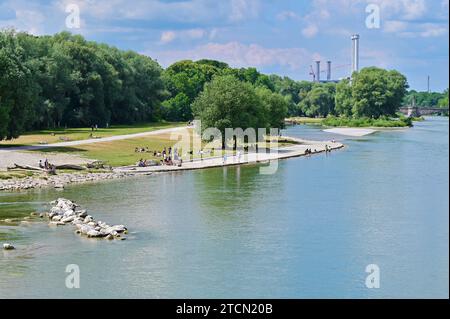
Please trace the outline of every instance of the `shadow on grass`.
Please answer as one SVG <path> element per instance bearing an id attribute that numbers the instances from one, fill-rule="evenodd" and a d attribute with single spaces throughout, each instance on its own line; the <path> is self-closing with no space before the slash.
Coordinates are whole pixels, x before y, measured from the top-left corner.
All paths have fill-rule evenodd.
<path id="1" fill-rule="evenodd" d="M 0 144 L 0 150 L 3 149 L 7 149 L 20 147 L 29 146 L 28 144 L 3 144 L 5 145 Z"/>
<path id="2" fill-rule="evenodd" d="M 87 150 L 79 148 L 73 147 L 47 147 L 46 148 L 42 148 L 30 149 L 26 151 L 45 153 L 69 153 L 86 152 Z"/>

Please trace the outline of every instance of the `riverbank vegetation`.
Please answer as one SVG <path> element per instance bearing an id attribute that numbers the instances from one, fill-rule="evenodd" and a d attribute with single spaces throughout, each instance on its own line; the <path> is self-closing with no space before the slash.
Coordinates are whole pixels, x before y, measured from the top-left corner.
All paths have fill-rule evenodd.
<path id="1" fill-rule="evenodd" d="M 408 91 L 403 100 L 403 105 L 408 106 L 412 105 L 414 99 L 416 107 L 439 107 L 448 108 L 449 105 L 448 100 L 449 92 L 448 87 L 444 92 L 440 93 L 441 92 L 420 92 L 413 90 Z"/>
<path id="2" fill-rule="evenodd" d="M 366 117 L 353 118 L 351 117 L 341 117 L 329 116 L 322 121 L 322 125 L 326 126 L 337 127 L 392 127 L 408 127 L 412 125 L 412 119 L 405 117 L 393 118 L 389 118 L 384 116 L 377 119 Z"/>
<path id="3" fill-rule="evenodd" d="M 405 77 L 396 71 L 389 71 L 377 68 L 366 68 L 354 74 L 351 81 L 345 80 L 338 83 L 314 83 L 307 81 L 295 81 L 287 77 L 262 74 L 254 68 L 233 68 L 223 62 L 203 59 L 198 61 L 179 61 L 164 69 L 152 58 L 129 51 L 123 51 L 107 45 L 85 40 L 82 36 L 64 32 L 49 36 L 35 36 L 10 30 L 0 31 L 0 139 L 12 139 L 28 131 L 70 128 L 90 128 L 97 125 L 101 129 L 112 126 L 165 121 L 186 122 L 198 118 L 210 125 L 221 127 L 228 125 L 235 127 L 266 127 L 283 128 L 285 117 L 344 117 L 377 119 L 382 116 L 394 117 L 406 94 L 407 82 Z M 212 101 L 218 97 L 221 101 Z"/>

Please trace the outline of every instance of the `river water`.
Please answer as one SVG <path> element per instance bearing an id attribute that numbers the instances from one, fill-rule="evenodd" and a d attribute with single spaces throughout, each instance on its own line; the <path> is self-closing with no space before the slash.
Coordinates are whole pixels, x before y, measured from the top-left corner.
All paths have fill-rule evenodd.
<path id="1" fill-rule="evenodd" d="M 127 241 L 91 240 L 74 235 L 72 226 L 51 228 L 44 222 L 33 222 L 16 226 L 0 225 L 0 242 L 12 242 L 18 248 L 14 251 L 0 251 L 0 297 L 61 298 L 141 298 L 343 298 L 428 297 L 449 298 L 449 118 L 429 118 L 410 129 L 380 132 L 362 138 L 348 138 L 323 132 L 318 127 L 301 125 L 288 128 L 286 134 L 311 139 L 335 139 L 343 141 L 347 147 L 341 150 L 308 158 L 297 158 L 280 161 L 276 175 L 261 175 L 258 165 L 164 174 L 95 184 L 73 185 L 62 191 L 47 189 L 15 193 L 0 193 L 0 218 L 14 218 L 45 210 L 47 202 L 60 196 L 75 200 L 99 220 L 127 225 L 130 231 Z M 68 289 L 65 285 L 67 264 L 77 264 L 80 270 L 80 288 Z M 368 264 L 376 264 L 380 272 L 380 288 L 368 289 L 365 284 Z"/>

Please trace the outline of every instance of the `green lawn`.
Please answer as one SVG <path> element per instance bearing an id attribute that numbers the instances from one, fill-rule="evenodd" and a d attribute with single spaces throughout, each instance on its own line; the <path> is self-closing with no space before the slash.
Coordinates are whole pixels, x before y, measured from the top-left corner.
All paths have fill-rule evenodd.
<path id="1" fill-rule="evenodd" d="M 108 128 L 100 128 L 94 131 L 90 128 L 82 128 L 54 129 L 29 132 L 15 139 L 6 141 L 0 141 L 0 148 L 13 146 L 38 144 L 44 142 L 49 144 L 67 141 L 72 141 L 83 140 L 93 138 L 89 135 L 91 134 L 96 137 L 106 137 L 146 132 L 161 129 L 186 125 L 186 123 L 179 123 L 177 122 L 173 123 L 160 122 L 156 123 L 146 123 L 127 126 L 128 125 L 122 125 L 112 126 Z"/>

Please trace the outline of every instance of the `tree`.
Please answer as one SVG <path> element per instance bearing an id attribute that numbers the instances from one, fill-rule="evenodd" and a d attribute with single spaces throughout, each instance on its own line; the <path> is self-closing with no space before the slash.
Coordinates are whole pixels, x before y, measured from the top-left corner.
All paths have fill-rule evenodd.
<path id="1" fill-rule="evenodd" d="M 28 65 L 24 59 L 24 51 L 17 40 L 16 35 L 14 31 L 6 31 L 0 33 L 0 126 L 0 139 L 9 139 L 17 137 L 26 129 L 33 112 L 32 106 L 37 97 L 38 89 L 33 81 L 33 76 Z"/>
<path id="2" fill-rule="evenodd" d="M 182 93 L 178 93 L 176 96 L 167 100 L 162 103 L 163 115 L 166 120 L 173 121 L 188 121 L 193 118 L 192 111 L 190 105 L 190 99 L 186 94 Z"/>
<path id="3" fill-rule="evenodd" d="M 265 116 L 266 127 L 267 129 L 274 128 L 285 128 L 285 119 L 287 115 L 288 109 L 288 103 L 284 97 L 278 93 L 274 93 L 268 89 L 264 87 L 256 87 L 256 92 L 263 104 Z"/>
<path id="4" fill-rule="evenodd" d="M 250 127 L 256 129 L 266 127 L 264 109 L 264 105 L 251 84 L 247 82 L 242 82 L 232 75 L 226 75 L 224 76 L 216 76 L 211 82 L 206 84 L 204 89 L 193 103 L 192 108 L 196 117 L 201 120 L 202 128 L 202 132 L 208 128 L 216 128 L 221 132 L 222 136 L 223 148 L 226 144 L 225 137 L 225 128 L 241 128 L 245 130 Z"/>
<path id="5" fill-rule="evenodd" d="M 448 88 L 444 91 L 443 95 L 445 95 L 438 101 L 438 105 L 439 107 L 448 108 L 449 106 L 449 90 Z"/>
<path id="6" fill-rule="evenodd" d="M 191 104 L 203 89 L 205 83 L 210 82 L 215 75 L 220 73 L 223 68 L 228 68 L 227 64 L 212 60 L 202 60 L 195 62 L 189 60 L 185 60 L 174 63 L 163 74 L 165 85 L 170 94 L 171 99 L 182 93 L 183 95 L 183 102 L 186 104 L 182 107 L 179 105 L 183 111 L 184 115 L 176 116 L 185 120 L 191 120 L 192 118 Z M 182 102 L 178 98 L 177 103 Z M 186 96 L 188 100 L 184 99 Z"/>
<path id="7" fill-rule="evenodd" d="M 360 71 L 353 74 L 352 82 L 353 114 L 357 117 L 367 117 L 378 118 L 382 115 L 395 115 L 395 113 L 401 105 L 403 99 L 408 85 L 405 77 L 396 71 L 389 71 L 374 67 L 365 68 Z"/>
<path id="8" fill-rule="evenodd" d="M 352 98 L 352 89 L 349 80 L 346 79 L 341 81 L 336 85 L 335 106 L 335 110 L 337 114 L 342 115 L 348 117 L 352 116 L 353 99 Z"/>
<path id="9" fill-rule="evenodd" d="M 300 102 L 300 106 L 304 114 L 310 117 L 316 117 L 318 116 L 325 117 L 334 111 L 334 94 L 329 90 L 331 89 L 323 85 L 318 84 L 318 85 L 313 86 L 312 90 L 308 93 L 306 97 Z"/>

